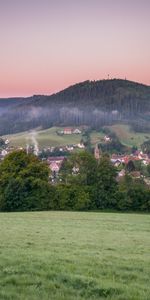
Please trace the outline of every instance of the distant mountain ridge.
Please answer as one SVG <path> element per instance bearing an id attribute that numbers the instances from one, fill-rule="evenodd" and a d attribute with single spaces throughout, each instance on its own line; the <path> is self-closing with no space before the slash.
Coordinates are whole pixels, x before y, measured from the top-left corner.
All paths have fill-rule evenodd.
<path id="1" fill-rule="evenodd" d="M 36 95 L 26 98 L 16 98 L 0 99 L 0 135 L 19 132 L 32 129 L 38 126 L 46 128 L 56 125 L 72 126 L 84 125 L 82 124 L 89 125 L 96 129 L 104 125 L 109 125 L 116 122 L 123 122 L 130 123 L 136 130 L 145 131 L 150 130 L 150 87 L 142 84 L 120 79 L 110 79 L 112 80 L 85 81 L 71 86 L 57 93 L 50 96 Z"/>

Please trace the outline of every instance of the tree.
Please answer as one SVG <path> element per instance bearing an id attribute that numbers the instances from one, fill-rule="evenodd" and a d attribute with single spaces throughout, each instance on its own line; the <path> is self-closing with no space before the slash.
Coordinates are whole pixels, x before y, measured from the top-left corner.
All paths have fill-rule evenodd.
<path id="1" fill-rule="evenodd" d="M 141 146 L 142 151 L 145 153 L 150 154 L 150 140 L 148 140 L 144 142 Z"/>
<path id="2" fill-rule="evenodd" d="M 150 164 L 148 165 L 147 166 L 147 171 L 149 177 L 150 175 Z"/>
<path id="3" fill-rule="evenodd" d="M 0 147 L 1 147 L 5 146 L 5 142 L 1 137 L 0 139 Z"/>
<path id="4" fill-rule="evenodd" d="M 84 187 L 72 185 L 58 185 L 57 187 L 57 191 L 54 204 L 54 208 L 64 210 L 85 210 L 89 209 L 90 205 L 90 200 L 88 190 Z"/>
<path id="5" fill-rule="evenodd" d="M 121 197 L 118 197 L 117 208 L 121 210 L 145 211 L 149 211 L 150 209 L 150 189 L 140 180 L 136 180 L 131 177 L 132 176 L 126 175 L 125 176 L 120 182 L 119 185 L 119 194 L 117 194 Z"/>
<path id="6" fill-rule="evenodd" d="M 28 154 L 24 151 L 15 151 L 8 155 L 0 165 L 0 209 L 5 211 L 22 210 L 35 210 L 42 209 L 44 201 L 49 197 L 49 182 L 48 184 L 49 176 L 49 170 L 48 166 L 40 161 L 37 157 L 32 154 Z"/>
<path id="7" fill-rule="evenodd" d="M 132 177 L 128 174 L 127 174 L 120 180 L 119 185 L 119 189 L 117 205 L 117 209 L 122 210 L 132 210 L 132 200 L 130 196 L 129 197 L 129 192 L 131 189 L 133 185 L 133 181 Z"/>
<path id="8" fill-rule="evenodd" d="M 126 166 L 126 170 L 130 173 L 130 172 L 135 171 L 135 166 L 133 161 L 131 160 L 130 159 Z"/>
<path id="9" fill-rule="evenodd" d="M 97 175 L 97 197 L 96 204 L 97 208 L 115 208 L 116 206 L 116 200 L 117 186 L 116 175 L 117 177 L 117 172 L 113 165 L 112 164 L 108 156 L 107 155 L 103 155 L 98 166 Z"/>
<path id="10" fill-rule="evenodd" d="M 81 151 L 83 152 L 73 154 L 73 155 L 69 157 L 67 161 L 65 161 L 61 169 L 61 173 L 63 181 L 77 185 L 91 185 L 95 184 L 96 180 L 97 170 L 97 162 L 96 160 L 91 153 L 85 151 Z"/>

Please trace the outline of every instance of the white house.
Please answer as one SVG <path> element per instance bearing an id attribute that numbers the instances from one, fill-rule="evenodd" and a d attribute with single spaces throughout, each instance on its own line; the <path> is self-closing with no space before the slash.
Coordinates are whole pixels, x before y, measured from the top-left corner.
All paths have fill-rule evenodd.
<path id="1" fill-rule="evenodd" d="M 73 130 L 73 133 L 76 134 L 81 134 L 81 130 L 80 130 L 77 128 Z"/>
<path id="2" fill-rule="evenodd" d="M 1 152 L 1 154 L 3 157 L 7 155 L 8 153 L 4 148 Z"/>

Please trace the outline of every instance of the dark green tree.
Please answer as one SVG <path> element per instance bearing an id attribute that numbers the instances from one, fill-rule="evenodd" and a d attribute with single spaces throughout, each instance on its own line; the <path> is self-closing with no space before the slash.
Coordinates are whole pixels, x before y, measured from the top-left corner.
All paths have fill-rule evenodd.
<path id="1" fill-rule="evenodd" d="M 89 209 L 90 205 L 90 199 L 88 189 L 85 189 L 87 188 L 83 186 L 69 185 L 58 185 L 57 187 L 57 191 L 54 204 L 54 208 L 56 208 L 62 210 L 85 210 Z"/>
<path id="2" fill-rule="evenodd" d="M 0 148 L 4 146 L 5 146 L 5 142 L 4 139 L 0 138 Z"/>
<path id="3" fill-rule="evenodd" d="M 98 166 L 97 175 L 97 197 L 96 204 L 97 208 L 116 208 L 116 204 L 117 200 L 116 198 L 117 192 L 117 188 L 118 188 L 116 179 L 117 173 L 116 169 L 115 169 L 110 160 L 108 156 L 109 155 L 103 155 Z"/>
<path id="4" fill-rule="evenodd" d="M 131 172 L 136 170 L 134 169 L 136 169 L 133 161 L 131 160 L 130 159 L 126 166 L 126 170 L 130 173 Z"/>
<path id="5" fill-rule="evenodd" d="M 61 171 L 62 179 L 67 183 L 69 183 L 77 185 L 91 185 L 95 184 L 96 180 L 97 172 L 97 162 L 92 154 L 88 152 L 84 151 L 82 152 L 73 154 L 73 155 L 69 157 L 67 161 L 65 161 L 62 167 Z"/>
<path id="6" fill-rule="evenodd" d="M 150 164 L 148 165 L 147 166 L 147 171 L 149 177 L 150 175 Z"/>
<path id="7" fill-rule="evenodd" d="M 32 154 L 27 155 L 25 151 L 15 151 L 8 155 L 0 165 L 0 209 L 5 211 L 22 210 L 35 210 L 42 209 L 44 201 L 49 197 L 49 182 L 48 184 L 49 176 L 49 170 L 48 166 L 40 161 L 37 157 Z"/>
<path id="8" fill-rule="evenodd" d="M 148 140 L 144 142 L 141 146 L 142 151 L 145 153 L 150 154 L 150 140 Z"/>

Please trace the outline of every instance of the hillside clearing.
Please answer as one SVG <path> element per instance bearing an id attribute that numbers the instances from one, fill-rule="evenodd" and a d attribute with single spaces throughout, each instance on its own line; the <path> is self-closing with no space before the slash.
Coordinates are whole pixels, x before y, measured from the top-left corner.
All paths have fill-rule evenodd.
<path id="1" fill-rule="evenodd" d="M 150 139 L 150 134 L 148 133 L 142 133 L 136 132 L 131 130 L 129 125 L 118 124 L 111 126 L 107 126 L 110 130 L 116 134 L 119 139 L 121 143 L 127 146 L 135 146 L 140 147 L 141 144 L 148 139 Z"/>
<path id="2" fill-rule="evenodd" d="M 80 134 L 63 135 L 61 136 L 57 134 L 57 131 L 61 131 L 64 127 L 53 127 L 48 129 L 42 130 L 38 130 L 34 131 L 35 136 L 38 142 L 41 149 L 44 147 L 53 147 L 51 146 L 57 147 L 75 144 L 81 143 L 80 142 L 83 136 Z M 145 141 L 149 139 L 150 139 L 150 134 L 146 133 L 141 133 L 135 132 L 130 129 L 130 126 L 121 124 L 117 124 L 110 126 L 105 126 L 108 128 L 117 135 L 117 136 L 121 143 L 125 145 L 130 147 L 135 146 L 140 147 L 141 144 Z M 29 132 L 23 132 L 15 134 L 4 136 L 4 138 L 8 138 L 10 141 L 10 145 L 16 147 L 24 147 L 28 144 L 33 145 L 32 136 L 32 131 L 27 131 Z M 91 143 L 94 147 L 97 143 L 102 143 L 105 135 L 102 131 L 97 131 L 93 130 L 90 134 Z"/>
<path id="3" fill-rule="evenodd" d="M 70 144 L 75 144 L 79 143 L 82 137 L 82 134 L 77 134 L 65 135 L 59 136 L 57 133 L 57 131 L 59 131 L 63 128 L 59 127 L 53 127 L 48 129 L 42 130 L 38 130 L 34 131 L 34 134 L 36 138 L 40 148 L 46 147 L 50 147 L 54 146 L 55 147 L 64 146 Z M 28 131 L 30 132 L 24 132 L 16 134 L 11 135 L 7 135 L 7 137 L 10 141 L 10 144 L 13 146 L 24 147 L 28 144 L 33 145 L 32 136 L 32 131 Z"/>

